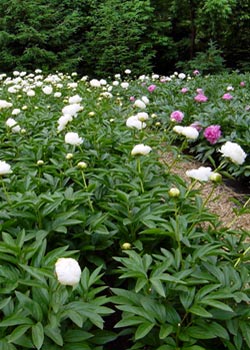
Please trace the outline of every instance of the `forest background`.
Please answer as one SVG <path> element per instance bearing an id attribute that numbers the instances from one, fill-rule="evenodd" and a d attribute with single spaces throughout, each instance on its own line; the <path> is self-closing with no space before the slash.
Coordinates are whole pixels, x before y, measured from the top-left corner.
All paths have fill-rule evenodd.
<path id="1" fill-rule="evenodd" d="M 10 72 L 14 70 L 21 70 L 30 71 L 39 68 L 46 72 L 58 71 L 67 72 L 75 71 L 83 75 L 106 77 L 128 68 L 132 69 L 134 75 L 152 72 L 167 74 L 175 70 L 188 72 L 198 68 L 204 73 L 217 73 L 225 69 L 234 70 L 238 69 L 245 72 L 250 70 L 250 0 L 136 0 L 49 0 L 0 0 L 0 17 L 0 72 Z"/>

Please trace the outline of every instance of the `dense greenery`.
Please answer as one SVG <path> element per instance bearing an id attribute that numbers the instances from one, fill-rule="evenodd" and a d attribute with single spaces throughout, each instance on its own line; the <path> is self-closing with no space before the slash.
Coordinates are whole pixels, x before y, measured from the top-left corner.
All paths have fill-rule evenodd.
<path id="1" fill-rule="evenodd" d="M 207 206 L 222 175 L 249 177 L 249 110 L 247 90 L 250 84 L 250 74 L 226 74 L 214 76 L 175 74 L 171 76 L 144 75 L 132 80 L 128 70 L 107 81 L 60 73 L 47 75 L 38 70 L 30 74 L 16 71 L 9 77 L 0 74 L 0 128 L 0 350 L 7 350 L 80 350 L 165 350 L 248 350 L 250 346 L 250 297 L 249 232 L 235 229 L 234 223 L 237 216 L 225 225 Z M 172 169 L 184 156 L 186 160 L 190 151 L 202 161 L 210 161 L 210 168 L 190 169 L 186 176 L 177 176 Z M 54 266 L 70 257 L 79 263 L 78 280 L 73 283 L 66 264 L 60 276 Z M 249 198 L 244 204 L 235 201 L 238 216 L 248 211 Z M 200 195 L 206 181 L 211 181 L 211 188 L 206 197 Z M 223 132 L 206 134 L 206 130 L 214 124 Z M 229 142 L 229 152 L 225 153 L 222 148 Z"/>
<path id="2" fill-rule="evenodd" d="M 190 69 L 195 68 L 211 72 L 215 72 L 227 67 L 249 70 L 249 38 L 250 4 L 244 0 L 208 0 L 204 1 L 192 0 L 128 0 L 124 1 L 116 0 L 53 0 L 49 1 L 41 0 L 1 0 L 0 5 L 1 18 L 0 23 L 0 44 L 1 48 L 0 63 L 0 70 L 4 72 L 16 69 L 30 71 L 41 67 L 44 71 L 55 70 L 67 72 L 77 71 L 81 74 L 100 76 L 112 74 L 117 70 L 123 70 L 128 66 L 132 69 L 134 74 L 153 71 L 165 74 L 175 70 L 176 66 Z M 217 46 L 216 56 L 210 55 L 211 49 L 210 42 Z M 216 65 L 219 58 L 224 64 Z M 195 58 L 190 65 L 186 63 Z"/>

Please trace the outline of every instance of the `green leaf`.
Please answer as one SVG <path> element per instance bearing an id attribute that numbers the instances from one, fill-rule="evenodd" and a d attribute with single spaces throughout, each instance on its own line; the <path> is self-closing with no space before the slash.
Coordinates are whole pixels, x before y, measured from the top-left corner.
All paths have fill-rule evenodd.
<path id="1" fill-rule="evenodd" d="M 135 340 L 141 339 L 142 338 L 146 336 L 152 329 L 155 325 L 154 323 L 146 322 L 144 322 L 144 323 L 140 325 L 137 329 L 135 333 Z"/>
<path id="2" fill-rule="evenodd" d="M 22 317 L 14 314 L 6 318 L 2 321 L 0 323 L 0 327 L 5 327 L 21 325 L 24 324 L 31 325 L 34 323 L 27 317 Z"/>
<path id="3" fill-rule="evenodd" d="M 44 329 L 44 333 L 59 346 L 63 346 L 64 342 L 59 328 L 55 327 L 50 327 L 52 326 L 48 324 Z"/>
<path id="4" fill-rule="evenodd" d="M 8 342 L 2 341 L 0 339 L 0 350 L 16 350 L 16 347 L 12 344 L 6 343 Z"/>
<path id="5" fill-rule="evenodd" d="M 173 332 L 174 329 L 172 325 L 164 324 L 162 324 L 160 328 L 159 337 L 160 339 L 164 339 Z"/>
<path id="6" fill-rule="evenodd" d="M 166 295 L 165 290 L 161 281 L 159 277 L 153 277 L 149 279 L 152 284 L 153 289 L 155 289 L 155 290 L 160 296 L 165 297 Z"/>
<path id="7" fill-rule="evenodd" d="M 93 337 L 94 335 L 88 332 L 82 330 L 78 330 L 70 329 L 65 333 L 64 338 L 65 342 L 68 343 L 82 342 Z"/>
<path id="8" fill-rule="evenodd" d="M 184 291 L 180 292 L 180 300 L 182 304 L 186 311 L 188 309 L 193 302 L 195 295 L 196 288 L 195 287 L 191 287 Z"/>
<path id="9" fill-rule="evenodd" d="M 27 330 L 32 326 L 28 325 L 19 325 L 21 326 L 17 326 L 13 331 L 7 338 L 9 343 L 11 343 L 18 339 L 19 338 L 24 334 L 25 334 Z"/>
<path id="10" fill-rule="evenodd" d="M 221 310 L 234 312 L 232 308 L 226 304 L 222 302 L 217 300 L 211 299 L 206 298 L 206 299 L 201 300 L 200 303 L 211 306 L 215 308 L 221 309 Z"/>
<path id="11" fill-rule="evenodd" d="M 199 305 L 195 304 L 197 305 L 193 305 L 190 309 L 189 307 L 188 312 L 192 312 L 190 313 L 203 317 L 210 317 L 214 316 L 210 313 L 204 308 Z"/>
<path id="12" fill-rule="evenodd" d="M 38 323 L 32 326 L 32 339 L 33 343 L 38 350 L 42 347 L 44 340 L 44 332 L 42 324 L 39 321 Z"/>
<path id="13" fill-rule="evenodd" d="M 2 309 L 11 301 L 12 297 L 10 295 L 10 297 L 3 299 L 0 303 L 0 311 Z"/>

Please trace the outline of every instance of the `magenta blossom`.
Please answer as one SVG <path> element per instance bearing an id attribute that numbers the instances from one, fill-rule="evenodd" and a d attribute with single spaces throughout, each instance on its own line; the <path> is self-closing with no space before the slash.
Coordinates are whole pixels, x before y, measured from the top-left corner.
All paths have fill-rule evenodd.
<path id="1" fill-rule="evenodd" d="M 202 88 L 197 88 L 196 92 L 199 94 L 204 94 L 204 92 Z"/>
<path id="2" fill-rule="evenodd" d="M 157 88 L 156 85 L 152 84 L 153 85 L 148 86 L 148 88 L 147 88 L 149 92 L 152 92 Z"/>
<path id="3" fill-rule="evenodd" d="M 193 75 L 195 75 L 195 76 L 200 74 L 199 69 L 198 71 L 197 69 L 193 71 Z"/>
<path id="4" fill-rule="evenodd" d="M 243 81 L 241 81 L 240 84 L 240 86 L 244 87 L 245 86 L 245 82 Z"/>
<path id="5" fill-rule="evenodd" d="M 209 99 L 202 93 L 198 93 L 194 98 L 196 102 L 201 102 L 202 103 L 207 101 Z"/>
<path id="6" fill-rule="evenodd" d="M 221 134 L 220 125 L 211 125 L 205 129 L 203 134 L 206 139 L 212 144 L 215 144 L 221 136 Z"/>
<path id="7" fill-rule="evenodd" d="M 230 100 L 234 98 L 233 97 L 230 93 L 225 93 L 222 97 L 222 99 L 226 100 Z"/>
<path id="8" fill-rule="evenodd" d="M 181 90 L 182 93 L 187 93 L 189 89 L 185 87 L 184 86 Z"/>
<path id="9" fill-rule="evenodd" d="M 130 96 L 130 98 L 129 98 L 131 102 L 135 101 L 135 97 L 134 96 Z"/>
<path id="10" fill-rule="evenodd" d="M 184 116 L 183 112 L 182 112 L 178 110 L 174 111 L 173 111 L 170 116 L 170 120 L 176 122 L 180 122 L 178 123 L 182 122 L 182 121 L 184 117 Z"/>
<path id="11" fill-rule="evenodd" d="M 189 126 L 194 128 L 198 131 L 202 130 L 202 124 L 200 122 L 196 121 L 194 122 Z"/>

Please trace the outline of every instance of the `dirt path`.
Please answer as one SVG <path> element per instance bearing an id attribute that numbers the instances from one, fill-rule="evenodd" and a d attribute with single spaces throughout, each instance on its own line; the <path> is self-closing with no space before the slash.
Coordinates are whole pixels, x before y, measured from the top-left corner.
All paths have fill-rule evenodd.
<path id="1" fill-rule="evenodd" d="M 221 184 L 218 184 L 214 191 L 212 196 L 207 205 L 211 212 L 216 213 L 219 217 L 223 227 L 227 227 L 227 226 L 233 229 L 240 229 L 248 231 L 250 237 L 250 204 L 246 207 L 249 209 L 249 213 L 243 214 L 239 216 L 234 212 L 241 208 L 236 202 L 241 202 L 242 207 L 249 197 L 249 194 L 236 192 L 238 191 L 222 182 Z M 203 165 L 196 161 L 188 159 L 187 160 L 183 158 L 175 164 L 171 171 L 184 179 L 188 182 L 190 182 L 190 178 L 188 178 L 185 174 L 187 170 L 200 168 L 199 167 Z M 205 199 L 211 191 L 213 186 L 212 182 L 205 182 L 202 188 L 202 195 Z M 173 160 L 173 155 L 170 153 L 164 154 L 164 162 L 171 164 Z"/>

